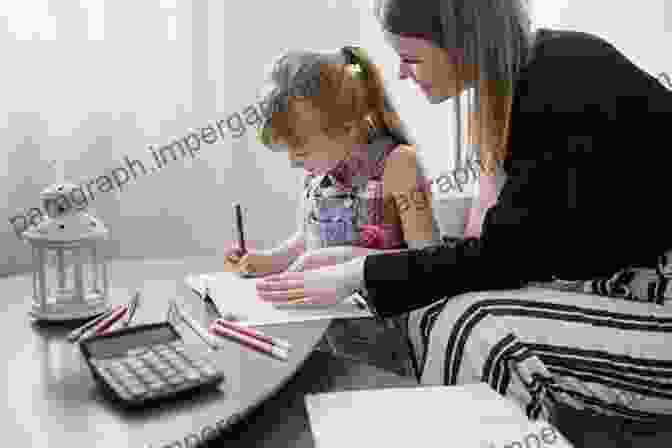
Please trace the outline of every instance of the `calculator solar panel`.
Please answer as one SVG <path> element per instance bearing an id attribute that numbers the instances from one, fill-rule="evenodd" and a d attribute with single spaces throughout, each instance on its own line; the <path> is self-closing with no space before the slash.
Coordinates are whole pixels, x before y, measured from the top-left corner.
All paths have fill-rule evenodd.
<path id="1" fill-rule="evenodd" d="M 80 348 L 97 381 L 102 382 L 115 398 L 127 406 L 138 406 L 148 402 L 171 397 L 179 393 L 219 384 L 224 378 L 224 374 L 207 358 L 188 349 L 174 327 L 167 323 L 136 326 L 85 340 L 80 343 Z"/>

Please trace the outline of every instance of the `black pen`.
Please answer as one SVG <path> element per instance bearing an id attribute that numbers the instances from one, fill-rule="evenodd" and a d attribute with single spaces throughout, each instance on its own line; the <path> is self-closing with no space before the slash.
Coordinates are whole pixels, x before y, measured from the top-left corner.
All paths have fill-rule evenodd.
<path id="1" fill-rule="evenodd" d="M 201 298 L 204 302 L 213 312 L 218 318 L 231 321 L 235 321 L 239 320 L 237 317 L 230 313 L 223 315 L 219 309 L 210 295 L 210 290 L 207 286 L 203 294 L 201 292 L 193 288 L 191 288 L 194 293 Z"/>
<path id="2" fill-rule="evenodd" d="M 204 302 L 209 305 L 218 318 L 222 318 L 223 317 L 221 313 L 213 300 L 210 295 L 210 290 L 207 286 L 204 291 L 203 298 Z"/>
<path id="3" fill-rule="evenodd" d="M 247 253 L 245 245 L 244 233 L 243 228 L 243 224 L 242 213 L 240 204 L 234 204 L 236 224 L 238 236 L 238 240 L 240 252 L 240 257 Z"/>

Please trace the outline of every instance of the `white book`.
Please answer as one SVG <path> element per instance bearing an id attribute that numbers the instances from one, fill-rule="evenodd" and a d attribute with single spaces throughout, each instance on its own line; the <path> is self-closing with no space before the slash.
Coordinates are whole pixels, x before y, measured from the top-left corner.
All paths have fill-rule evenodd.
<path id="1" fill-rule="evenodd" d="M 503 397 L 484 383 L 458 386 L 422 386 L 415 388 L 391 388 L 327 393 L 307 395 L 305 399 L 311 427 L 317 448 L 356 447 L 413 448 L 418 446 L 473 448 L 572 448 L 571 444 L 551 425 L 544 420 L 529 421 L 520 408 L 512 401 Z"/>
<path id="2" fill-rule="evenodd" d="M 362 309 L 355 304 L 355 297 L 351 296 L 340 303 L 333 306 L 301 305 L 282 307 L 277 307 L 269 302 L 262 301 L 257 294 L 256 283 L 259 279 L 249 278 L 244 278 L 235 273 L 224 271 L 197 275 L 190 275 L 185 278 L 185 283 L 200 295 L 204 293 L 205 289 L 209 288 L 210 296 L 220 312 L 224 315 L 230 314 L 236 317 L 241 323 L 254 326 L 339 318 L 355 318 L 372 317 L 372 313 L 367 309 Z"/>

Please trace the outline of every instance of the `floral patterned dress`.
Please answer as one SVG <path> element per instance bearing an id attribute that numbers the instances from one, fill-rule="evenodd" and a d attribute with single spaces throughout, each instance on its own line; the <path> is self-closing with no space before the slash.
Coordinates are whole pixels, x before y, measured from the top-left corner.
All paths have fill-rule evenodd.
<path id="1" fill-rule="evenodd" d="M 382 177 L 386 158 L 398 146 L 393 139 L 382 137 L 365 146 L 364 150 L 341 163 L 325 175 L 307 174 L 304 185 L 304 227 L 306 239 L 306 247 L 308 251 L 329 247 L 351 245 L 381 249 L 391 249 L 405 247 L 400 221 L 397 216 L 396 222 L 385 221 Z"/>
<path id="2" fill-rule="evenodd" d="M 306 175 L 304 186 L 303 221 L 307 252 L 333 246 L 355 246 L 379 249 L 393 249 L 406 247 L 400 219 L 396 214 L 385 213 L 382 177 L 386 159 L 398 145 L 392 137 L 378 137 L 364 147 L 362 151 L 346 160 L 324 175 Z M 390 319 L 383 324 L 371 318 L 334 320 L 326 333 L 324 344 L 337 355 L 362 361 L 403 374 L 412 374 L 408 352 L 408 341 L 402 325 L 403 319 L 396 320 Z"/>

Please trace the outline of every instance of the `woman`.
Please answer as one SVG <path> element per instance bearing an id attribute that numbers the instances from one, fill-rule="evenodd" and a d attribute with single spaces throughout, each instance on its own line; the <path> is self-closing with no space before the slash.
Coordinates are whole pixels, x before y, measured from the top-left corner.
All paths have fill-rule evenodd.
<path id="1" fill-rule="evenodd" d="M 287 291 L 299 289 L 309 300 L 333 303 L 342 299 L 351 288 L 366 287 L 368 306 L 381 318 L 414 311 L 415 325 L 408 330 L 424 343 L 415 346 L 422 364 L 421 379 L 426 384 L 453 384 L 486 381 L 503 394 L 516 399 L 531 417 L 549 418 L 557 402 L 631 420 L 654 421 L 672 413 L 672 336 L 672 313 L 664 307 L 580 293 L 530 287 L 530 282 L 557 285 L 560 279 L 580 281 L 611 277 L 633 266 L 653 266 L 658 256 L 671 248 L 670 221 L 662 215 L 650 216 L 663 203 L 667 165 L 638 155 L 666 140 L 654 119 L 672 116 L 672 94 L 603 39 L 582 32 L 543 30 L 531 32 L 530 21 L 521 0 L 429 0 L 425 2 L 389 0 L 377 8 L 388 41 L 401 57 L 401 78 L 413 78 L 433 103 L 456 97 L 467 89 L 473 90 L 468 133 L 488 173 L 502 168 L 508 176 L 496 203 L 486 211 L 480 237 L 460 239 L 443 245 L 399 253 L 361 257 L 334 268 L 324 268 L 301 274 L 281 274 L 258 283 L 258 292 L 263 300 L 287 300 Z M 526 287 L 520 291 L 496 291 Z"/>
<path id="2" fill-rule="evenodd" d="M 234 247 L 226 253 L 228 261 L 244 274 L 262 276 L 286 270 L 301 271 L 345 262 L 355 257 L 405 248 L 422 248 L 438 243 L 438 232 L 423 179 L 424 170 L 396 114 L 391 108 L 379 70 L 360 47 L 346 47 L 336 52 L 322 53 L 303 51 L 288 52 L 274 62 L 264 100 L 266 120 L 260 131 L 261 142 L 272 150 L 287 151 L 292 167 L 304 167 L 306 174 L 298 230 L 295 235 L 274 249 L 262 251 L 250 251 L 243 255 Z M 348 339 L 357 331 L 360 337 L 374 341 L 385 327 L 366 326 L 377 322 L 360 320 L 342 324 L 351 326 L 339 343 L 336 328 L 328 333 L 328 339 L 337 350 L 348 353 Z"/>

